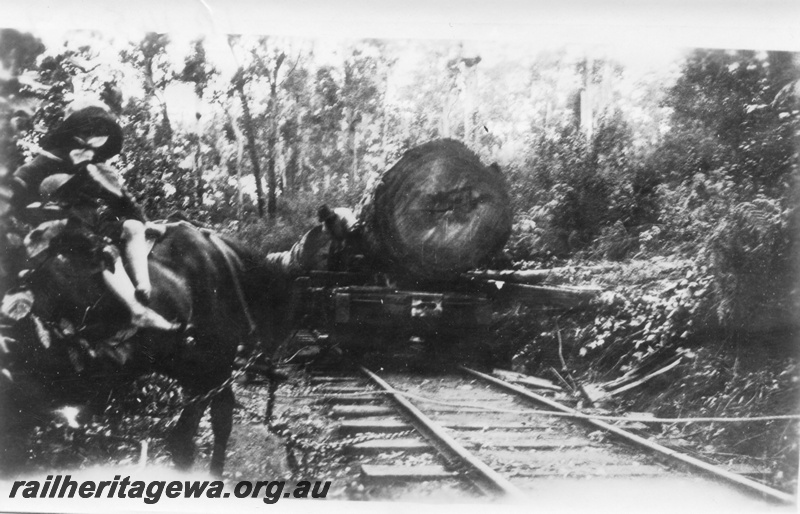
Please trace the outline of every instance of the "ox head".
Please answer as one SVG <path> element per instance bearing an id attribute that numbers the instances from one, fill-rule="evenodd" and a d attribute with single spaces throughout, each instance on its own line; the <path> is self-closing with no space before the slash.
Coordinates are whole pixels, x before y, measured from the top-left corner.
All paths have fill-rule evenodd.
<path id="1" fill-rule="evenodd" d="M 5 294 L 0 312 L 0 473 L 9 472 L 26 460 L 26 455 L 17 451 L 27 446 L 24 441 L 32 426 L 53 420 L 61 423 L 74 424 L 74 411 L 63 406 L 97 402 L 100 396 L 104 397 L 103 388 L 92 375 L 101 364 L 95 358 L 97 351 L 86 341 L 92 338 L 92 330 L 107 331 L 111 321 L 108 308 L 104 309 L 107 297 L 100 273 L 102 266 L 95 241 L 61 220 L 40 225 L 25 238 L 24 246 L 28 257 L 28 269 L 23 273 L 18 286 Z"/>
<path id="2" fill-rule="evenodd" d="M 85 234 L 65 221 L 61 220 L 44 223 L 28 234 L 24 243 L 28 257 L 28 269 L 21 274 L 20 285 L 6 293 L 0 306 L 0 387 L 15 387 L 20 374 L 49 380 L 63 376 L 82 372 L 93 356 L 93 349 L 86 341 L 106 338 L 126 322 L 124 308 L 109 298 L 100 273 L 102 269 L 102 253 L 90 234 Z"/>
<path id="3" fill-rule="evenodd" d="M 23 285 L 32 292 L 35 298 L 33 312 L 42 318 L 58 323 L 63 319 L 77 326 L 86 323 L 88 318 L 108 296 L 101 277 L 104 257 L 102 250 L 102 243 L 93 235 L 65 220 L 56 220 L 42 224 L 28 234 L 24 241 L 28 257 L 29 270 L 24 274 Z"/>

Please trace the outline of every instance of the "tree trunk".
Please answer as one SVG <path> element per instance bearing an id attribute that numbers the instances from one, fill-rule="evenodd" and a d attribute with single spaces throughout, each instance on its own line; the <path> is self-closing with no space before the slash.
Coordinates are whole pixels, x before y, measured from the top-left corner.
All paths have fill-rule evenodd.
<path id="1" fill-rule="evenodd" d="M 476 72 L 474 66 L 469 66 L 465 64 L 461 69 L 463 74 L 464 94 L 463 122 L 464 124 L 464 143 L 469 147 L 473 147 L 474 134 L 475 130 L 474 123 L 474 106 L 473 97 L 475 88 L 474 83 L 476 76 Z"/>
<path id="2" fill-rule="evenodd" d="M 237 169 L 237 188 L 238 210 L 238 215 L 239 219 L 243 219 L 244 209 L 244 194 L 242 181 L 243 177 L 243 166 L 244 148 L 245 144 L 237 128 L 236 130 L 237 134 L 237 157 L 236 161 Z"/>
<path id="3" fill-rule="evenodd" d="M 172 138 L 173 132 L 170 119 L 168 113 L 166 101 L 164 97 L 164 92 L 156 86 L 154 78 L 153 65 L 153 58 L 151 57 L 146 59 L 144 67 L 144 76 L 145 82 L 144 87 L 146 95 L 150 96 L 156 100 L 160 108 L 162 117 L 160 124 L 151 131 L 151 139 L 156 145 L 165 144 L 168 148 L 168 153 L 172 154 Z"/>
<path id="4" fill-rule="evenodd" d="M 246 96 L 244 92 L 244 85 L 242 81 L 235 85 L 240 98 L 243 113 L 244 129 L 247 138 L 249 154 L 251 159 L 256 186 L 257 202 L 258 216 L 264 217 L 264 197 L 263 188 L 261 180 L 261 169 L 257 154 L 255 138 L 255 132 Z"/>
<path id="5" fill-rule="evenodd" d="M 270 218 L 271 219 L 275 217 L 277 211 L 276 198 L 277 183 L 276 174 L 276 160 L 275 156 L 277 140 L 274 130 L 271 129 L 268 139 L 268 168 L 267 172 L 268 176 L 268 194 L 267 211 Z"/>
<path id="6" fill-rule="evenodd" d="M 236 165 L 237 187 L 237 199 L 238 203 L 237 208 L 237 217 L 242 220 L 244 208 L 244 196 L 242 182 L 244 147 L 245 146 L 244 137 L 241 131 L 230 112 L 226 109 L 226 114 L 229 121 L 236 140 Z"/>
<path id="7" fill-rule="evenodd" d="M 282 52 L 276 58 L 270 79 L 270 91 L 269 110 L 271 117 L 269 124 L 269 134 L 267 139 L 268 147 L 268 164 L 267 177 L 269 190 L 268 195 L 267 211 L 271 220 L 275 217 L 277 210 L 276 198 L 277 200 L 276 157 L 277 135 L 277 127 L 278 111 L 277 113 L 278 99 L 277 91 L 278 83 L 278 74 L 281 66 L 285 59 L 286 55 Z"/>
<path id="8" fill-rule="evenodd" d="M 366 194 L 362 201 L 359 216 L 366 252 L 382 268 L 421 280 L 453 279 L 459 273 L 479 266 L 503 247 L 511 232 L 512 214 L 507 184 L 496 165 L 485 167 L 476 155 L 461 143 L 451 140 L 438 140 L 411 149 L 378 180 L 374 189 Z"/>
<path id="9" fill-rule="evenodd" d="M 204 201 L 204 193 L 205 187 L 202 172 L 202 158 L 200 154 L 200 143 L 198 140 L 196 147 L 193 163 L 195 179 L 196 206 L 199 210 L 202 208 Z"/>
<path id="10" fill-rule="evenodd" d="M 295 187 L 299 186 L 306 177 L 306 170 L 305 161 L 306 157 L 305 150 L 308 146 L 309 135 L 307 129 L 304 125 L 302 112 L 299 106 L 299 100 L 296 118 L 298 136 L 296 144 L 296 149 L 297 163 L 296 172 L 293 179 L 293 183 Z"/>
<path id="11" fill-rule="evenodd" d="M 594 108 L 596 92 L 593 82 L 593 73 L 594 61 L 590 58 L 584 59 L 583 82 L 583 88 L 580 93 L 580 105 L 579 120 L 580 126 L 586 137 L 590 142 L 593 136 L 594 124 Z"/>
<path id="12" fill-rule="evenodd" d="M 451 134 L 450 133 L 450 118 L 452 107 L 450 101 L 450 92 L 448 91 L 445 96 L 442 106 L 442 112 L 440 120 L 440 134 L 442 138 L 449 138 Z"/>
<path id="13" fill-rule="evenodd" d="M 290 192 L 295 190 L 295 183 L 298 171 L 298 164 L 299 148 L 296 142 L 293 142 L 287 149 L 289 156 L 287 160 L 284 175 L 284 188 Z"/>
<path id="14" fill-rule="evenodd" d="M 357 147 L 358 143 L 357 124 L 358 123 L 354 122 L 351 129 L 352 160 L 351 173 L 351 185 L 355 186 L 357 181 L 358 169 L 358 160 Z"/>
<path id="15" fill-rule="evenodd" d="M 198 95 L 195 100 L 195 133 L 197 137 L 195 147 L 194 169 L 196 180 L 196 196 L 198 209 L 202 208 L 204 201 L 205 186 L 203 178 L 203 171 L 201 151 L 202 135 L 200 108 L 200 99 Z"/>
<path id="16" fill-rule="evenodd" d="M 268 159 L 267 177 L 268 187 L 267 212 L 270 219 L 274 219 L 277 210 L 276 201 L 276 191 L 277 187 L 276 168 L 277 125 L 276 120 L 276 100 L 277 92 L 275 83 L 273 82 L 270 88 L 270 107 L 269 111 L 271 115 L 268 124 L 267 149 Z"/>
<path id="17" fill-rule="evenodd" d="M 381 139 L 381 156 L 383 161 L 387 161 L 389 156 L 389 151 L 388 147 L 389 141 L 389 130 L 388 126 L 390 113 L 388 105 L 389 105 L 390 77 L 387 69 L 384 74 L 384 89 L 382 98 L 380 114 L 381 118 L 380 141 Z"/>

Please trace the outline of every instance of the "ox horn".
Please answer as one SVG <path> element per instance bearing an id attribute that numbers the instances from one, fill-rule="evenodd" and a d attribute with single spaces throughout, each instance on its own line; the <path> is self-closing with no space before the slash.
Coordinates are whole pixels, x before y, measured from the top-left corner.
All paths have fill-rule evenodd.
<path id="1" fill-rule="evenodd" d="M 10 351 L 7 340 L 8 341 L 14 341 L 13 339 L 0 335 L 0 352 L 7 354 L 11 352 Z"/>

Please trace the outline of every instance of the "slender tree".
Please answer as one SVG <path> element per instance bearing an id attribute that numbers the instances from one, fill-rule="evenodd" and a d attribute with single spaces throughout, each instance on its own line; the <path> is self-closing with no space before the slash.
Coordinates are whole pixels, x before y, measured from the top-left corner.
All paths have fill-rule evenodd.
<path id="1" fill-rule="evenodd" d="M 216 74 L 216 70 L 208 63 L 202 37 L 193 43 L 192 51 L 185 59 L 183 68 L 179 75 L 179 79 L 193 84 L 196 97 L 195 128 L 195 137 L 190 138 L 194 148 L 193 173 L 196 179 L 195 192 L 195 202 L 197 209 L 203 205 L 205 187 L 203 177 L 203 167 L 201 145 L 202 137 L 201 116 L 200 107 L 204 93 L 212 77 Z"/>
<path id="2" fill-rule="evenodd" d="M 261 179 L 262 173 L 256 145 L 255 129 L 245 89 L 245 76 L 243 68 L 238 69 L 232 80 L 232 86 L 233 90 L 238 96 L 241 103 L 244 132 L 247 139 L 248 152 L 251 160 L 252 170 L 256 186 L 256 200 L 258 213 L 259 217 L 263 217 L 265 212 L 263 185 Z"/>

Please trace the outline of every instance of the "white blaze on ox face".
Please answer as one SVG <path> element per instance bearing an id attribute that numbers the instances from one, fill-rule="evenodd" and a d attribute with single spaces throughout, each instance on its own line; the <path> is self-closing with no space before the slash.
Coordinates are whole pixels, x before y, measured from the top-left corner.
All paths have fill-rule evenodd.
<path id="1" fill-rule="evenodd" d="M 69 427 L 74 428 L 80 428 L 81 424 L 77 421 L 81 411 L 78 407 L 72 406 L 66 406 L 54 411 L 65 420 Z"/>

